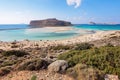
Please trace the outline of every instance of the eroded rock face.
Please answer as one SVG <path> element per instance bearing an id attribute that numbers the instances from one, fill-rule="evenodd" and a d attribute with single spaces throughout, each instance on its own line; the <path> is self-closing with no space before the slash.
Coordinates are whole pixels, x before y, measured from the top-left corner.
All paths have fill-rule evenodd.
<path id="1" fill-rule="evenodd" d="M 57 26 L 72 26 L 71 22 L 64 21 L 60 20 L 55 19 L 57 18 L 53 18 L 51 19 L 39 20 L 35 20 L 30 22 L 30 26 L 34 28 L 41 27 L 49 27 L 54 26 L 52 27 Z"/>
<path id="2" fill-rule="evenodd" d="M 68 67 L 68 62 L 64 60 L 58 60 L 52 63 L 48 66 L 48 70 L 51 72 L 59 72 L 60 73 L 65 72 L 65 71 Z"/>

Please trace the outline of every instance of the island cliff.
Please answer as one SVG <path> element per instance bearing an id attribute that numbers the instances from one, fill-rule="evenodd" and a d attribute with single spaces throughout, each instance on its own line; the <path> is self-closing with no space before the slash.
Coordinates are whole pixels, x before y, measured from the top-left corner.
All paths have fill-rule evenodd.
<path id="1" fill-rule="evenodd" d="M 50 18 L 52 19 L 39 20 L 34 20 L 30 22 L 30 26 L 32 27 L 36 27 L 34 28 L 39 27 L 50 27 L 53 26 L 51 27 L 58 26 L 72 26 L 71 22 L 64 21 L 60 20 L 58 20 L 55 18 Z"/>

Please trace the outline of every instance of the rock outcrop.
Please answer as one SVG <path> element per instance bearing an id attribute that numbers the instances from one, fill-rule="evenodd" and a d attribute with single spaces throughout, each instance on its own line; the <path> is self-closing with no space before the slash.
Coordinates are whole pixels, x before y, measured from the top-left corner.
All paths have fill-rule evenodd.
<path id="1" fill-rule="evenodd" d="M 48 66 L 48 70 L 51 72 L 61 72 L 59 73 L 64 72 L 65 72 L 65 71 L 68 67 L 68 62 L 64 60 L 58 60 L 52 63 Z"/>
<path id="2" fill-rule="evenodd" d="M 34 20 L 30 22 L 30 26 L 33 28 L 42 27 L 49 27 L 54 26 L 52 27 L 57 26 L 72 26 L 71 22 L 64 21 L 60 20 L 55 19 L 57 18 L 52 18 L 52 19 L 38 20 Z"/>
<path id="3" fill-rule="evenodd" d="M 118 75 L 114 75 L 106 74 L 105 76 L 105 80 L 119 80 Z"/>
<path id="4" fill-rule="evenodd" d="M 95 25 L 96 25 L 96 23 L 91 21 L 90 24 Z"/>

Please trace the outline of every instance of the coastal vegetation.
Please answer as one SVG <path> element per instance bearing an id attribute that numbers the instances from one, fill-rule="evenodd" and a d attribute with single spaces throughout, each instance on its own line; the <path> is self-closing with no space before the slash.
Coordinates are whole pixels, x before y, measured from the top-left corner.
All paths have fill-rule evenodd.
<path id="1" fill-rule="evenodd" d="M 78 64 L 74 66 L 75 67 L 69 68 L 67 69 L 66 73 L 70 76 L 71 76 L 76 80 L 104 80 L 104 76 L 102 72 L 99 70 L 88 66 L 84 64 Z"/>
<path id="2" fill-rule="evenodd" d="M 4 56 L 9 56 L 7 57 L 14 55 L 18 57 L 21 57 L 28 54 L 29 53 L 24 52 L 26 51 L 13 50 L 9 50 L 11 51 L 6 51 L 2 52 L 3 57 Z"/>
<path id="3" fill-rule="evenodd" d="M 43 69 L 46 69 L 48 65 L 47 61 L 40 59 L 35 59 L 27 61 L 26 61 L 20 64 L 18 68 L 18 70 L 26 70 L 35 71 Z"/>
<path id="4" fill-rule="evenodd" d="M 75 44 L 65 45 L 60 44 L 46 47 L 39 47 L 37 43 L 37 47 L 33 48 L 27 48 L 20 50 L 15 50 L 15 48 L 11 48 L 14 50 L 0 50 L 0 76 L 5 76 L 11 72 L 18 71 L 31 71 L 29 72 L 36 71 L 47 71 L 50 73 L 58 73 L 65 74 L 70 76 L 76 80 L 104 80 L 104 76 L 107 74 L 109 74 L 118 75 L 120 78 L 120 46 L 118 45 L 116 46 L 110 43 L 107 43 L 103 46 L 99 46 L 99 47 L 94 44 L 91 44 L 94 42 L 91 42 L 87 43 L 79 43 Z M 38 74 L 36 78 L 33 74 L 32 74 L 30 78 L 32 80 L 36 79 L 38 78 Z M 18 45 L 18 43 L 11 43 L 14 44 Z M 97 41 L 96 43 L 98 43 Z"/>
<path id="5" fill-rule="evenodd" d="M 33 75 L 31 79 L 32 80 L 36 80 L 37 78 L 37 76 Z"/>
<path id="6" fill-rule="evenodd" d="M 120 77 L 120 67 L 119 69 L 120 65 L 120 46 L 111 46 L 109 43 L 108 45 L 101 47 L 97 48 L 95 47 L 88 49 L 84 48 L 86 49 L 78 50 L 80 49 L 76 50 L 72 50 L 68 52 L 62 54 L 58 56 L 58 59 L 63 60 L 69 61 L 68 62 L 69 67 L 75 70 L 76 69 L 76 65 L 77 66 L 80 64 L 84 64 L 89 67 L 93 67 L 91 68 L 96 69 L 100 71 L 101 73 L 106 74 L 112 74 L 119 75 Z M 79 72 L 78 70 L 74 72 L 76 73 L 74 74 L 77 74 L 78 76 Z M 67 70 L 71 73 L 69 69 Z"/>
<path id="7" fill-rule="evenodd" d="M 50 49 L 57 50 L 69 50 L 73 48 L 73 46 L 69 45 L 56 45 L 58 46 L 54 46 Z"/>
<path id="8" fill-rule="evenodd" d="M 75 50 L 84 50 L 92 48 L 94 45 L 92 44 L 86 43 L 82 43 L 80 44 L 76 44 L 75 46 Z"/>

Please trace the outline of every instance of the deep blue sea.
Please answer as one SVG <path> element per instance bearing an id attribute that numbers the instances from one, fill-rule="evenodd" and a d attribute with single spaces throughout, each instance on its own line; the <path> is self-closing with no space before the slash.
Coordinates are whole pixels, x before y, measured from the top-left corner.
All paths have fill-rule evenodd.
<path id="1" fill-rule="evenodd" d="M 28 25 L 24 24 L 6 24 L 8 25 L 4 24 L 2 25 L 0 25 L 0 30 L 4 30 L 15 29 L 23 29 L 28 28 Z"/>
<path id="2" fill-rule="evenodd" d="M 86 34 L 90 34 L 89 30 L 90 31 L 105 30 L 120 30 L 120 25 L 95 25 L 81 24 L 77 24 L 72 27 L 76 29 L 72 30 L 59 32 L 52 32 L 43 28 L 38 28 L 40 29 L 36 31 L 36 29 L 30 29 L 28 25 L 24 24 L 15 24 L 17 25 L 13 24 L 15 25 L 0 25 L 0 41 L 12 41 L 17 40 L 19 41 L 27 39 L 32 40 L 57 40 L 71 38 L 74 36 Z M 85 30 L 89 31 L 87 32 L 83 31 Z"/>

